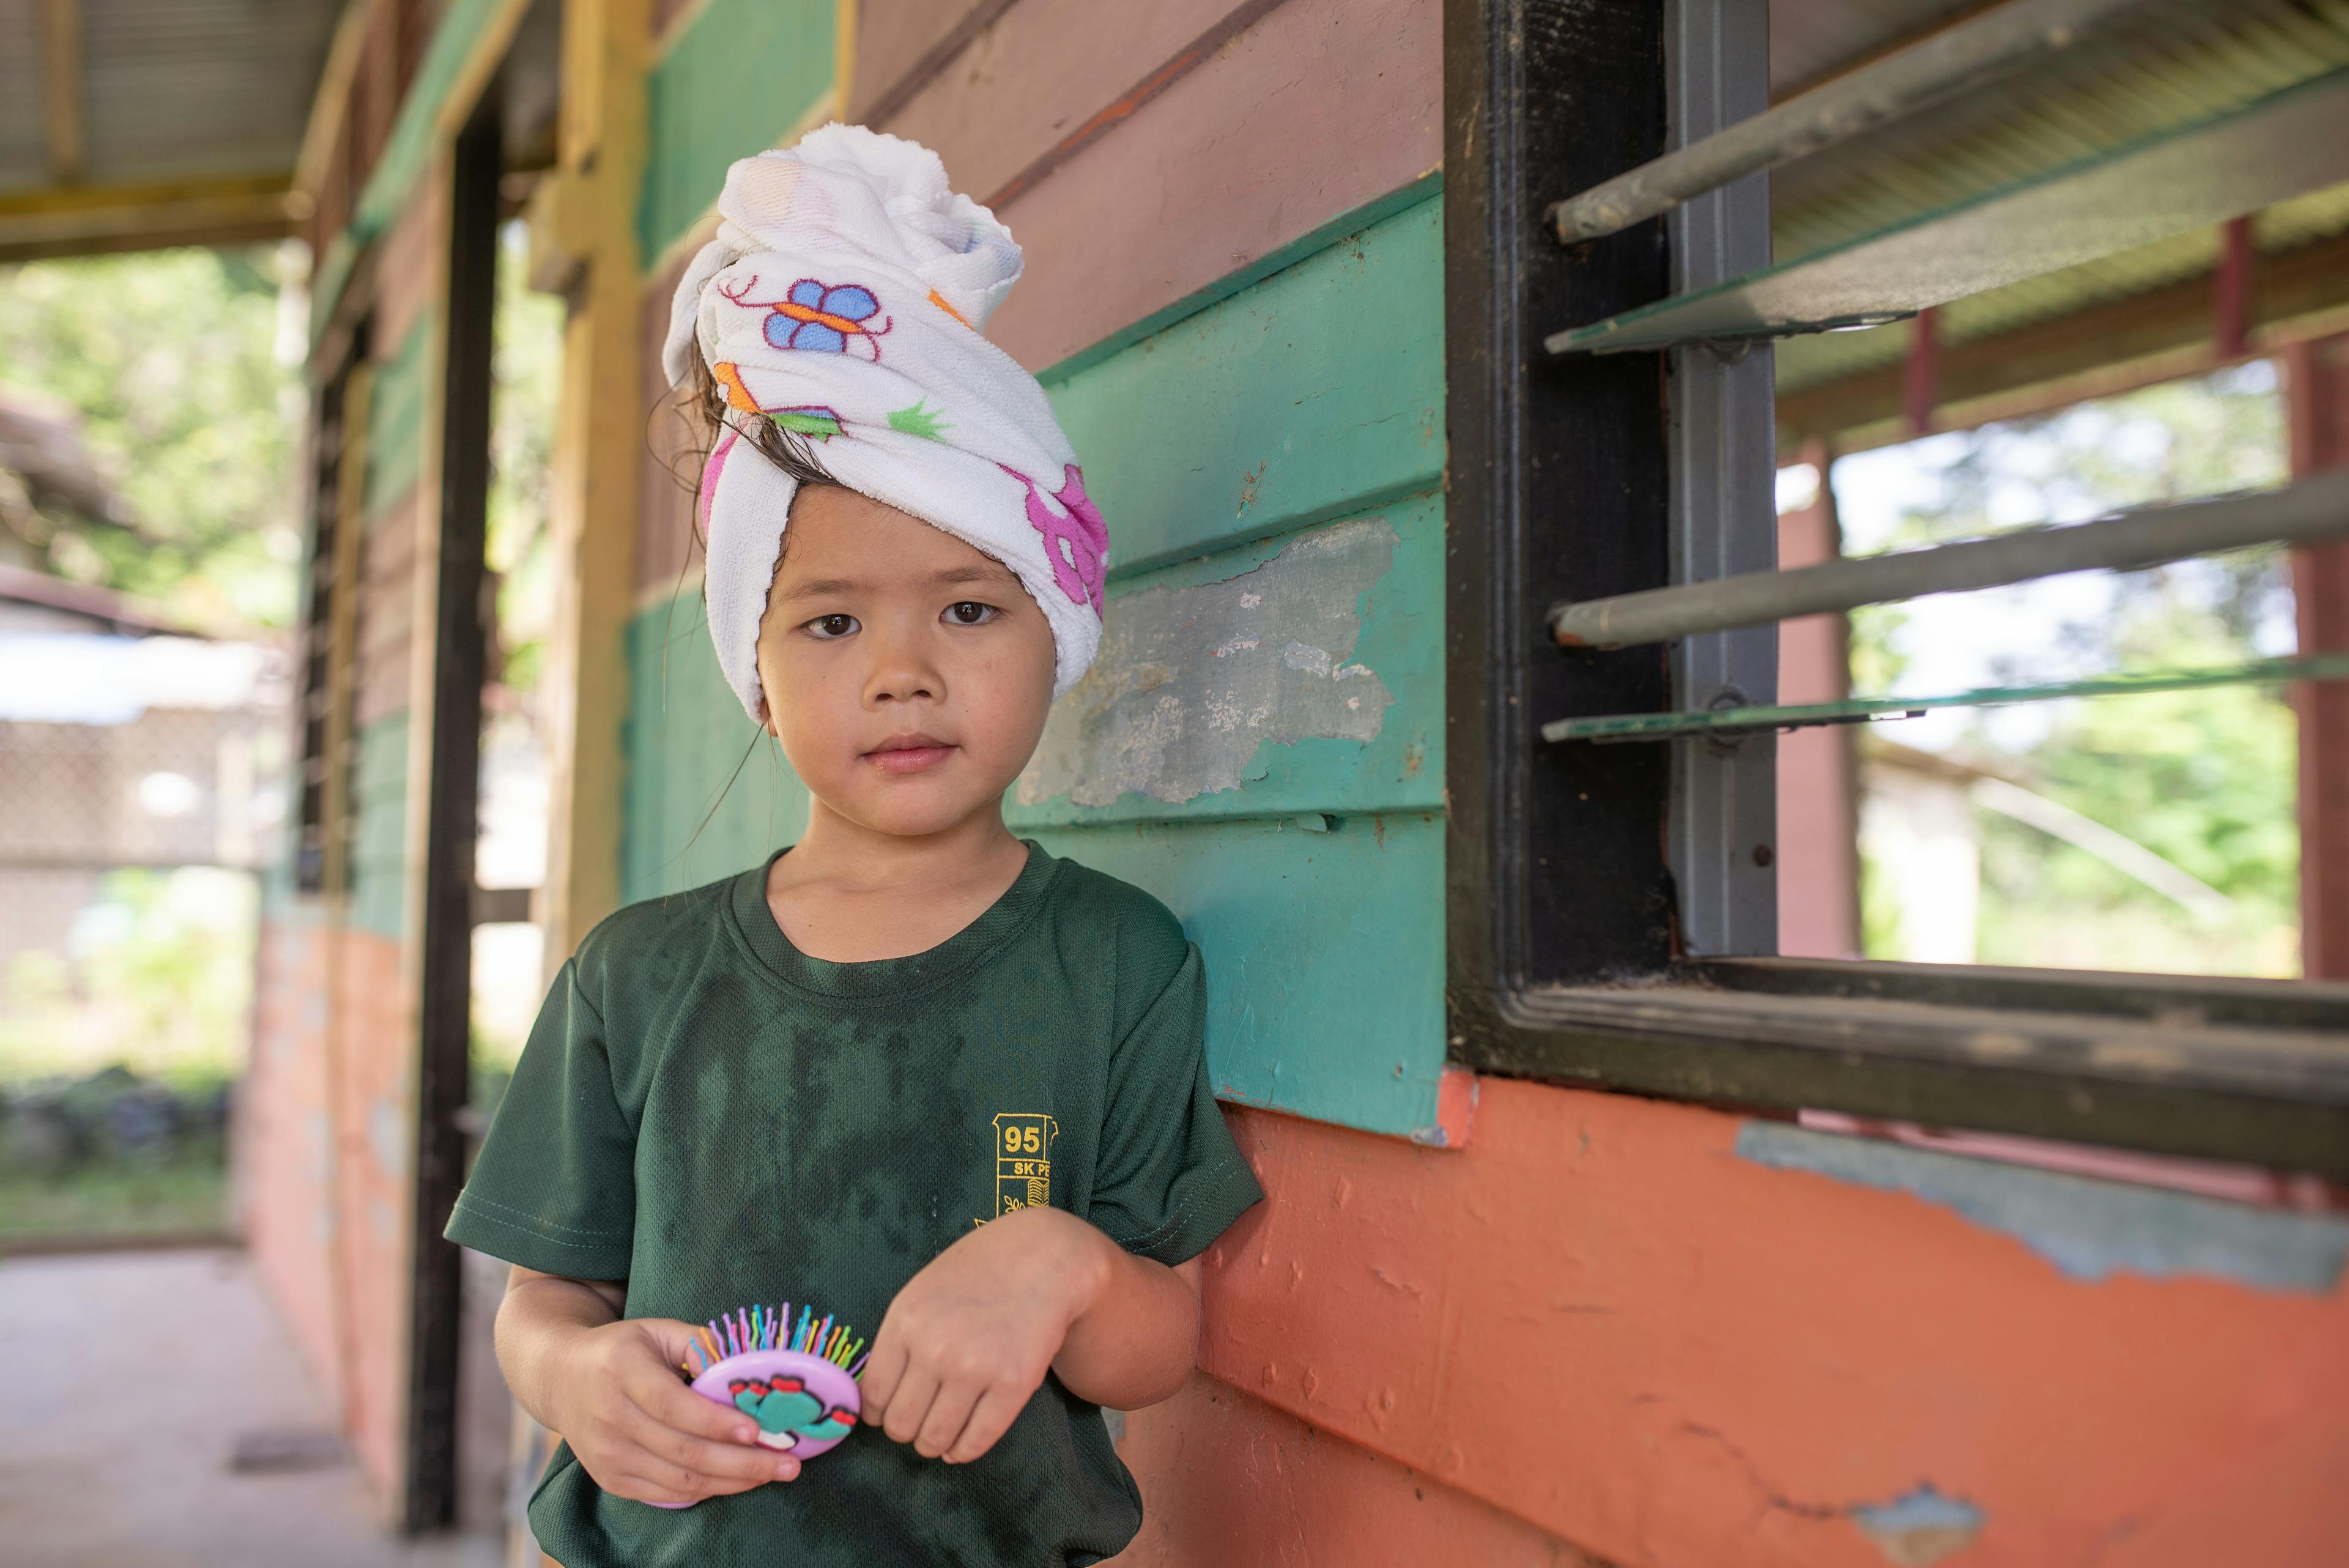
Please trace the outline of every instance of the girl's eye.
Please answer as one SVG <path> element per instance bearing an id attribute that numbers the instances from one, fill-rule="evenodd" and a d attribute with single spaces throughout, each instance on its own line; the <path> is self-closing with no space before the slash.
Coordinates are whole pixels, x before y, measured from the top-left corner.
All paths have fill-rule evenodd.
<path id="1" fill-rule="evenodd" d="M 805 628 L 814 639 L 829 640 L 845 637 L 859 629 L 859 624 L 854 617 L 844 614 L 834 614 L 817 618 L 805 625 Z"/>
<path id="2" fill-rule="evenodd" d="M 973 626 L 986 623 L 1000 613 L 998 607 L 973 601 L 961 601 L 949 606 L 946 612 L 946 618 L 952 625 Z"/>

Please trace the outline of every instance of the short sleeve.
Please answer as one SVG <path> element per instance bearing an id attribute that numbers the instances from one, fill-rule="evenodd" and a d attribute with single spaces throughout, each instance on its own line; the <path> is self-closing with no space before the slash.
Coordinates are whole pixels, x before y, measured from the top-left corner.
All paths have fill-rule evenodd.
<path id="1" fill-rule="evenodd" d="M 1197 1255 L 1263 1195 L 1214 1098 L 1204 1052 L 1205 992 L 1203 965 L 1196 947 L 1187 944 L 1180 969 L 1115 1048 L 1111 1058 L 1102 1134 L 1089 1220 L 1129 1251 L 1172 1266 Z"/>
<path id="2" fill-rule="evenodd" d="M 633 1167 L 636 1134 L 616 1096 L 603 1021 L 578 985 L 574 963 L 566 961 L 540 1013 L 445 1233 L 449 1241 L 534 1270 L 582 1280 L 625 1280 L 630 1272 L 635 1202 Z"/>

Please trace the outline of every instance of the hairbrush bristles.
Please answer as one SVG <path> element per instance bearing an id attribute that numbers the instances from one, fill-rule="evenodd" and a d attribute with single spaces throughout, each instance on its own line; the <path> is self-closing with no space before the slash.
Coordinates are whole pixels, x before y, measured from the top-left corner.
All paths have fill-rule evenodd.
<path id="1" fill-rule="evenodd" d="M 688 1345 L 688 1358 L 680 1362 L 680 1370 L 690 1378 L 726 1360 L 763 1351 L 777 1350 L 812 1356 L 838 1366 L 854 1376 L 861 1374 L 865 1339 L 854 1336 L 854 1330 L 829 1314 L 818 1319 L 810 1306 L 802 1305 L 794 1324 L 792 1303 L 777 1306 L 753 1304 L 714 1319 L 694 1330 Z"/>

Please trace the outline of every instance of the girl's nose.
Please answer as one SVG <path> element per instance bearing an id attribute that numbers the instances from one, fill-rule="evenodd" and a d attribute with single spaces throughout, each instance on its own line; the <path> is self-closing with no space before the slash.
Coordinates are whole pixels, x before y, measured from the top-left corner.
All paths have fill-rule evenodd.
<path id="1" fill-rule="evenodd" d="M 868 645 L 873 659 L 865 683 L 865 700 L 869 706 L 892 701 L 940 701 L 946 692 L 942 674 L 931 654 L 928 639 L 913 628 L 883 629 Z"/>

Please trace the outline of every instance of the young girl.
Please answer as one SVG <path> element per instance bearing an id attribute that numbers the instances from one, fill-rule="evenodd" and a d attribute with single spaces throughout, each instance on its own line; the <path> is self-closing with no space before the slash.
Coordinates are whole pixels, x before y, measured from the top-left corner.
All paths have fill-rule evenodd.
<path id="1" fill-rule="evenodd" d="M 913 143 L 837 125 L 733 167 L 719 207 L 725 222 L 679 286 L 667 368 L 700 387 L 718 435 L 702 477 L 709 616 L 718 659 L 751 717 L 777 738 L 812 801 L 800 841 L 728 881 L 624 909 L 589 935 L 555 982 L 447 1234 L 516 1265 L 498 1324 L 499 1358 L 517 1399 L 564 1440 L 530 1506 L 537 1540 L 567 1568 L 1092 1563 L 1120 1551 L 1140 1524 L 1140 1495 L 1112 1449 L 1098 1407 L 1147 1406 L 1179 1387 L 1195 1355 L 1200 1252 L 1261 1194 L 1219 1116 L 1204 1068 L 1201 961 L 1167 910 L 1147 895 L 1012 836 L 999 803 L 1038 742 L 1050 699 L 1076 683 L 1098 647 L 1105 531 L 1040 387 L 978 330 L 1019 273 L 1019 251 L 988 213 L 949 191 L 936 158 Z M 876 1329 L 860 1386 L 865 1430 L 809 1465 L 758 1443 L 750 1418 L 690 1392 L 679 1374 L 698 1324 L 744 1303 L 792 1299 Z"/>

